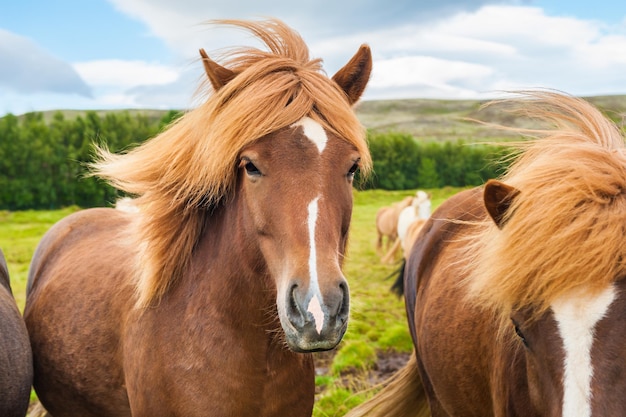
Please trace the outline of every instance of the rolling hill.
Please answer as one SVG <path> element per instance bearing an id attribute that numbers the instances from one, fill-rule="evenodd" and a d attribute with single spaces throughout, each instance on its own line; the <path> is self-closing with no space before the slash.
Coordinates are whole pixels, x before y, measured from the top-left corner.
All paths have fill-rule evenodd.
<path id="1" fill-rule="evenodd" d="M 485 108 L 481 108 L 485 101 L 471 100 L 402 99 L 404 100 L 387 100 L 365 101 L 359 103 L 356 109 L 357 115 L 366 128 L 372 132 L 381 133 L 393 131 L 408 133 L 423 140 L 441 141 L 462 139 L 467 141 L 480 140 L 505 139 L 513 134 L 478 124 L 472 120 L 480 120 L 488 123 L 513 127 L 537 127 L 520 117 L 506 112 L 498 104 Z M 626 118 L 626 95 L 588 97 L 586 99 L 601 109 L 618 124 L 624 125 Z M 131 115 L 142 114 L 151 119 L 157 120 L 167 113 L 167 110 L 142 109 L 116 110 L 117 111 L 128 111 Z M 78 116 L 83 116 L 87 111 L 75 110 L 59 110 L 64 114 L 66 119 L 72 119 Z M 45 120 L 51 120 L 56 110 L 43 112 Z M 109 110 L 95 110 L 99 116 L 113 111 Z"/>

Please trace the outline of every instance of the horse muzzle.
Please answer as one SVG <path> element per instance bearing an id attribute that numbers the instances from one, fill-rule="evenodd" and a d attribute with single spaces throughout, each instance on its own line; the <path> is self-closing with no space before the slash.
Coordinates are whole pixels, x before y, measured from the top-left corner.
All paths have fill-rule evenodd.
<path id="1" fill-rule="evenodd" d="M 319 290 L 308 288 L 304 290 L 300 284 L 293 282 L 284 296 L 284 309 L 279 307 L 281 324 L 283 328 L 288 346 L 294 351 L 302 353 L 329 350 L 334 348 L 341 340 L 347 328 L 349 313 L 349 292 L 347 282 L 342 277 L 337 284 L 323 293 Z"/>

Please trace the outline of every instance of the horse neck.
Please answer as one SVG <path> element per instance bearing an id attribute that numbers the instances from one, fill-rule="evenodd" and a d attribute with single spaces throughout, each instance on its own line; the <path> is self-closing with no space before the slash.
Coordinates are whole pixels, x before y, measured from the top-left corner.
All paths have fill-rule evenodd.
<path id="1" fill-rule="evenodd" d="M 496 342 L 494 346 L 491 379 L 491 386 L 493 406 L 496 415 L 526 415 L 530 417 L 535 417 L 540 415 L 529 402 L 530 395 L 528 380 L 526 358 L 523 349 L 518 344 L 508 340 L 500 340 L 496 338 Z"/>

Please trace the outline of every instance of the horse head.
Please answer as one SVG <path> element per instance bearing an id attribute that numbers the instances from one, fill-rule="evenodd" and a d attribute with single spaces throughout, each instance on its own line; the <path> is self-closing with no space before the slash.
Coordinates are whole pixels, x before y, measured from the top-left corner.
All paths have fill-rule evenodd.
<path id="1" fill-rule="evenodd" d="M 341 269 L 346 247 L 351 216 L 353 179 L 361 161 L 363 151 L 325 123 L 324 118 L 314 112 L 278 130 L 267 134 L 244 147 L 239 154 L 238 179 L 236 193 L 243 206 L 242 225 L 247 236 L 257 242 L 264 263 L 275 286 L 278 315 L 289 347 L 294 351 L 305 352 L 331 349 L 339 343 L 347 327 L 349 311 L 349 288 Z M 363 46 L 352 59 L 332 79 L 334 88 L 339 87 L 344 104 L 351 105 L 358 100 L 363 91 L 371 69 L 371 55 L 368 47 Z M 215 90 L 224 88 L 237 74 L 213 62 L 202 52 L 208 76 Z"/>
<path id="2" fill-rule="evenodd" d="M 582 238 L 587 233 L 587 239 L 604 239 L 604 248 L 611 256 L 605 257 L 585 251 L 576 257 L 582 263 L 577 267 L 582 277 L 571 276 L 565 282 L 558 282 L 560 288 L 583 279 L 583 283 L 551 296 L 548 285 L 544 284 L 541 299 L 549 302 L 516 302 L 509 311 L 510 325 L 504 331 L 517 340 L 513 342 L 519 348 L 513 352 L 526 363 L 524 378 L 528 387 L 510 395 L 529 398 L 537 415 L 558 417 L 563 416 L 585 417 L 622 415 L 626 406 L 622 394 L 626 388 L 626 358 L 623 347 L 626 342 L 626 332 L 622 320 L 626 311 L 626 299 L 622 296 L 626 290 L 626 282 L 623 278 L 621 255 L 622 232 L 617 217 L 610 227 L 599 226 L 592 232 L 592 226 L 586 230 L 577 224 L 576 228 L 582 231 Z M 517 189 L 502 182 L 491 180 L 486 184 L 484 195 L 485 208 L 501 233 L 506 233 L 509 222 L 515 223 L 518 216 L 526 213 L 523 203 L 517 204 L 522 193 Z M 579 202 L 578 206 L 589 206 L 585 209 L 590 212 L 595 205 L 603 208 L 603 216 L 609 218 L 617 214 L 623 218 L 623 203 L 598 199 Z M 551 276 L 550 266 L 536 273 Z M 579 247 L 585 243 L 575 244 L 576 240 L 572 234 L 569 243 Z M 560 228 L 563 234 L 571 231 L 564 223 Z M 591 282 L 584 282 L 587 275 L 596 276 Z M 599 222 L 592 220 L 591 224 L 597 226 Z M 559 244 L 556 237 L 551 244 Z"/>

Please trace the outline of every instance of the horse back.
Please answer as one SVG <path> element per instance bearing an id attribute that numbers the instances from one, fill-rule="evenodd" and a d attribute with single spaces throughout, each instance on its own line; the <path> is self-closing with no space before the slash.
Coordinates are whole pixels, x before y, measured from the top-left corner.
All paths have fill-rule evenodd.
<path id="1" fill-rule="evenodd" d="M 490 333 L 495 333 L 490 317 L 467 306 L 462 281 L 466 272 L 458 250 L 466 243 L 466 232 L 473 222 L 483 219 L 486 214 L 482 202 L 482 188 L 475 188 L 455 195 L 440 206 L 422 230 L 410 254 L 405 271 L 405 302 L 409 325 L 417 356 L 420 375 L 434 415 L 446 415 L 442 410 L 451 407 L 461 415 L 487 415 L 490 408 L 490 378 L 493 371 L 486 358 L 493 347 L 484 347 Z M 472 409 L 470 404 L 486 404 L 486 409 Z"/>
<path id="2" fill-rule="evenodd" d="M 416 307 L 416 301 L 419 289 L 423 289 L 428 285 L 434 274 L 434 270 L 445 246 L 455 238 L 466 226 L 463 222 L 475 221 L 483 217 L 485 213 L 481 203 L 482 195 L 482 188 L 475 188 L 457 194 L 444 202 L 432 215 L 422 228 L 415 239 L 415 243 L 409 253 L 405 269 L 404 282 L 405 303 L 412 337 L 416 339 L 414 314 Z"/>
<path id="3" fill-rule="evenodd" d="M 123 247 L 125 242 L 124 235 L 130 223 L 130 216 L 118 210 L 103 208 L 94 208 L 80 211 L 72 214 L 57 222 L 43 237 L 37 246 L 30 265 L 26 292 L 29 296 L 34 290 L 53 275 L 47 272 L 53 268 L 74 269 L 86 264 L 103 263 L 111 265 L 116 262 L 116 258 L 133 252 Z M 72 275 L 72 271 L 63 271 L 67 274 Z"/>

